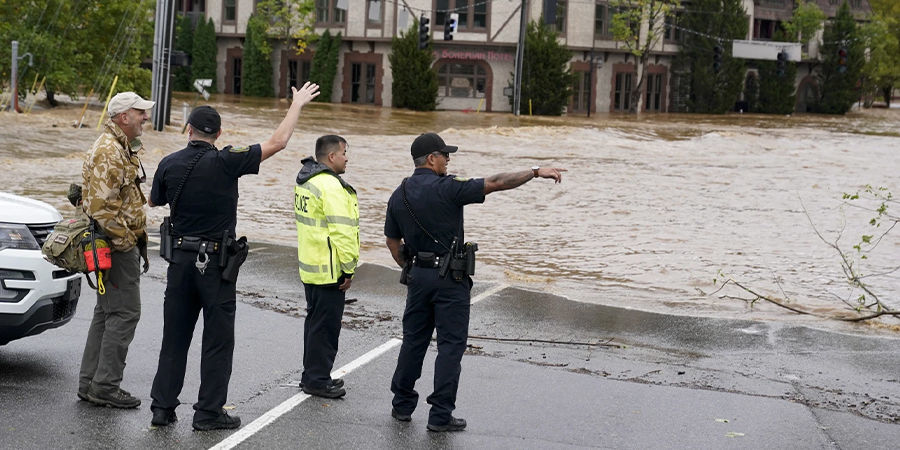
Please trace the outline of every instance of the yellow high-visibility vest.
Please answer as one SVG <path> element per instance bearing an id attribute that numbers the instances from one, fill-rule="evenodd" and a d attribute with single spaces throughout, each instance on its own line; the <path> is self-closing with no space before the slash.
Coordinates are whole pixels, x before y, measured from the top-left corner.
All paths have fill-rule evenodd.
<path id="1" fill-rule="evenodd" d="M 359 258 L 359 214 L 357 194 L 349 185 L 345 186 L 333 173 L 324 172 L 313 176 L 305 182 L 295 186 L 294 207 L 298 240 L 299 274 L 303 283 L 321 285 L 337 283 L 342 273 L 351 275 L 355 272 Z"/>

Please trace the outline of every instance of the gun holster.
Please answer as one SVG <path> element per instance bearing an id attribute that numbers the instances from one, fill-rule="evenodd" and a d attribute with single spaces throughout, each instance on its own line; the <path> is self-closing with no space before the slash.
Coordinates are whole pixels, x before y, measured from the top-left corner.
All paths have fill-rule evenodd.
<path id="1" fill-rule="evenodd" d="M 400 249 L 400 251 L 403 256 L 405 262 L 401 270 L 401 274 L 399 282 L 403 285 L 408 285 L 408 279 L 409 273 L 413 263 L 413 256 L 411 251 L 407 245 L 403 244 Z"/>
<path id="2" fill-rule="evenodd" d="M 227 236 L 223 241 L 223 250 L 220 254 L 220 259 L 219 263 L 222 268 L 221 277 L 223 280 L 235 283 L 237 279 L 240 267 L 245 261 L 249 252 L 249 247 L 246 236 L 243 236 L 236 240 Z"/>
<path id="3" fill-rule="evenodd" d="M 164 260 L 170 263 L 173 262 L 173 255 L 174 243 L 173 228 L 170 216 L 165 216 L 160 227 L 160 248 L 159 246 L 160 255 Z"/>

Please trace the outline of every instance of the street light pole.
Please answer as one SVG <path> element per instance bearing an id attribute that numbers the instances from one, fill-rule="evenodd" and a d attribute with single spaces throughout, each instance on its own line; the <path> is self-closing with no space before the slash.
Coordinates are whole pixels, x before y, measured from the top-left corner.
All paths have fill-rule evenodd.
<path id="1" fill-rule="evenodd" d="M 514 103 L 513 107 L 515 116 L 520 116 L 521 93 L 522 71 L 524 52 L 526 28 L 526 18 L 527 0 L 522 0 L 522 3 L 520 15 L 520 32 L 516 54 L 514 84 Z"/>

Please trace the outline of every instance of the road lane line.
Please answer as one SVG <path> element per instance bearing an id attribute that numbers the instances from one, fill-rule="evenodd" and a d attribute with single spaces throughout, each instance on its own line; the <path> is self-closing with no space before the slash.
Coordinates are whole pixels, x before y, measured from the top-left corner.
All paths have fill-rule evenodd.
<path id="1" fill-rule="evenodd" d="M 473 304 L 493 295 L 500 291 L 509 287 L 507 284 L 503 284 L 501 283 L 483 292 L 472 299 L 470 303 Z"/>
<path id="2" fill-rule="evenodd" d="M 209 450 L 224 450 L 233 448 L 260 430 L 297 406 L 311 396 L 302 392 L 295 395 L 269 411 L 213 447 Z M 399 339 L 393 338 L 330 374 L 332 378 L 339 378 L 368 363 L 403 342 Z"/>

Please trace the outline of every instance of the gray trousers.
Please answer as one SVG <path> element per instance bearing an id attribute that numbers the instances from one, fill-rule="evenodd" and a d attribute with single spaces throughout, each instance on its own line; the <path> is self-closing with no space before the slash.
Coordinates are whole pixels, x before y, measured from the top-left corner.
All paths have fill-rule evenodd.
<path id="1" fill-rule="evenodd" d="M 94 393 L 111 393 L 118 389 L 122 380 L 128 348 L 134 336 L 141 312 L 140 291 L 140 280 L 141 268 L 139 250 L 135 247 L 127 252 L 111 252 L 112 268 L 103 272 L 103 283 L 105 287 L 105 294 L 101 295 L 97 292 L 97 300 L 86 343 L 81 365 L 79 383 L 79 392 L 86 393 L 90 387 Z"/>

